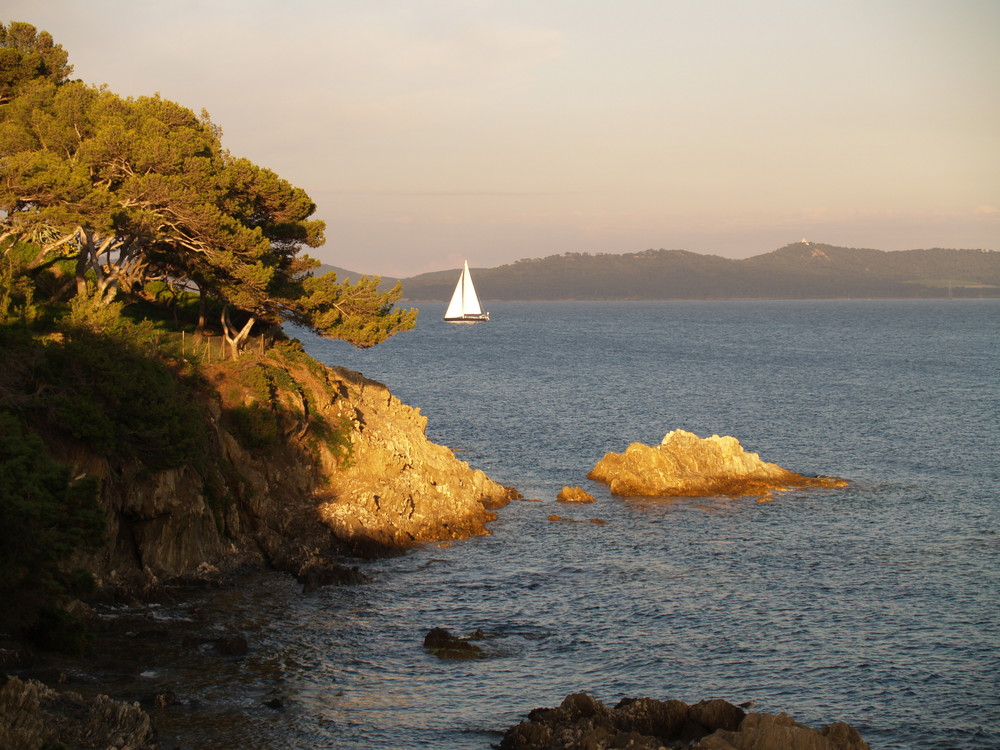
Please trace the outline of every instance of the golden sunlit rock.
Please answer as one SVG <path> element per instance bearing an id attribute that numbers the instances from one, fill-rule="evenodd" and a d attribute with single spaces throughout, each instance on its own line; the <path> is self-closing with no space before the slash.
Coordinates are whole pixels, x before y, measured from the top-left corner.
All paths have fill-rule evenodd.
<path id="1" fill-rule="evenodd" d="M 763 495 L 770 491 L 802 486 L 835 487 L 847 486 L 845 480 L 828 477 L 809 477 L 789 471 L 775 464 L 762 461 L 758 454 L 746 452 L 735 437 L 714 435 L 704 439 L 683 430 L 674 430 L 666 435 L 657 447 L 633 442 L 623 453 L 607 453 L 587 476 L 608 485 L 613 494 L 624 496 L 676 496 Z"/>
<path id="2" fill-rule="evenodd" d="M 595 502 L 595 498 L 580 487 L 564 486 L 557 495 L 557 501 L 571 503 L 591 503 Z"/>

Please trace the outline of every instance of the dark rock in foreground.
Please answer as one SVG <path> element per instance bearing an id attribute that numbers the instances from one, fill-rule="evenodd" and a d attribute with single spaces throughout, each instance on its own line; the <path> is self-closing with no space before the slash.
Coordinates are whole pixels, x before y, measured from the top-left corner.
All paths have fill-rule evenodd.
<path id="1" fill-rule="evenodd" d="M 622 454 L 608 452 L 587 476 L 608 485 L 613 494 L 624 496 L 693 496 L 766 494 L 771 490 L 805 486 L 836 487 L 847 486 L 847 481 L 830 477 L 809 477 L 789 471 L 775 464 L 762 461 L 758 454 L 746 452 L 735 437 L 716 435 L 703 439 L 683 430 L 674 430 L 666 435 L 659 446 L 648 446 L 633 442 Z"/>
<path id="2" fill-rule="evenodd" d="M 500 750 L 601 750 L 615 748 L 634 750 L 658 750 L 664 747 L 697 750 L 870 750 L 856 730 L 844 723 L 836 722 L 818 731 L 802 725 L 785 715 L 747 713 L 741 708 L 720 699 L 704 701 L 691 705 L 679 700 L 624 699 L 612 709 L 585 693 L 569 695 L 558 708 L 532 710 L 527 720 L 508 730 L 499 745 Z"/>
<path id="3" fill-rule="evenodd" d="M 155 750 L 156 745 L 149 715 L 136 704 L 115 701 L 103 695 L 92 698 L 84 698 L 73 692 L 57 692 L 34 680 L 23 681 L 11 676 L 0 688 L 0 747 L 24 750 L 37 750 L 60 747 L 79 748 L 118 748 L 122 750 Z"/>

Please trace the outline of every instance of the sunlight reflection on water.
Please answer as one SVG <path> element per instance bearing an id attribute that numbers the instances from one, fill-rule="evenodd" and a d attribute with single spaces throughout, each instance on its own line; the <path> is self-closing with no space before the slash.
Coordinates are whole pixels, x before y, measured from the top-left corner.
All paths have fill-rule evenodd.
<path id="1" fill-rule="evenodd" d="M 202 708 L 160 712 L 178 742 L 217 747 L 486 748 L 529 710 L 583 689 L 612 704 L 622 697 L 756 699 L 755 711 L 785 711 L 810 725 L 842 719 L 856 725 L 874 749 L 1000 746 L 1000 537 L 996 374 L 1000 361 L 994 332 L 1000 303 L 783 303 L 508 304 L 494 306 L 492 323 L 448 328 L 432 304 L 417 330 L 366 352 L 302 336 L 312 354 L 387 383 L 403 401 L 422 407 L 432 440 L 463 448 L 460 457 L 541 503 L 513 502 L 491 526 L 493 535 L 370 564 L 371 584 L 301 594 L 286 578 L 264 576 L 254 590 L 196 604 L 203 616 L 248 633 L 251 657 L 206 667 L 200 659 L 181 658 L 162 680 L 189 683 Z M 602 455 L 634 441 L 654 443 L 676 426 L 704 435 L 731 434 L 762 457 L 796 471 L 846 477 L 851 486 L 837 490 L 791 490 L 760 504 L 754 498 L 620 499 L 582 478 Z M 445 663 L 421 649 L 423 635 L 437 625 L 462 635 L 482 627 L 489 659 Z M 553 503 L 564 484 L 583 485 L 598 501 L 584 509 Z M 273 695 L 285 696 L 281 710 L 261 707 Z M 577 522 L 550 523 L 552 512 Z"/>

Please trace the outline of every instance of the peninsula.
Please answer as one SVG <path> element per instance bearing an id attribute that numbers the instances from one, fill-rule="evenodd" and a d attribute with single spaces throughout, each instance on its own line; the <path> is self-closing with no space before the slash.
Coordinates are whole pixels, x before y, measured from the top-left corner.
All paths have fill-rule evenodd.
<path id="1" fill-rule="evenodd" d="M 477 287 L 484 301 L 568 300 L 765 299 L 875 299 L 1000 298 L 1000 251 L 977 249 L 927 249 L 896 251 L 842 247 L 805 240 L 741 260 L 678 250 L 650 250 L 617 254 L 566 253 L 489 268 L 475 268 Z M 450 295 L 457 269 L 398 279 L 383 279 L 383 289 L 401 282 L 404 299 L 412 301 L 445 301 Z M 358 273 L 336 268 L 341 277 L 360 278 Z"/>

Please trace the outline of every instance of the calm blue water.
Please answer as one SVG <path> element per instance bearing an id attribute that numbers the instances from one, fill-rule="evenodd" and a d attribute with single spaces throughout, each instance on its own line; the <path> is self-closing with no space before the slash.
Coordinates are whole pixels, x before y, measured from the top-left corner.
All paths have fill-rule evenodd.
<path id="1" fill-rule="evenodd" d="M 372 584 L 302 594 L 287 577 L 264 576 L 259 586 L 196 605 L 222 628 L 236 627 L 252 641 L 249 658 L 221 662 L 191 688 L 200 710 L 177 713 L 176 742 L 217 747 L 486 748 L 535 706 L 555 705 L 569 692 L 586 691 L 611 704 L 623 697 L 756 700 L 755 710 L 787 713 L 812 726 L 840 719 L 854 724 L 874 748 L 1000 748 L 1000 301 L 826 301 L 784 302 L 516 303 L 491 304 L 492 322 L 459 327 L 440 322 L 444 304 L 425 304 L 417 329 L 367 351 L 302 335 L 306 348 L 322 361 L 363 371 L 429 417 L 428 436 L 535 502 L 512 502 L 491 526 L 492 535 L 371 564 Z M 787 492 L 767 504 L 745 499 L 623 501 L 584 477 L 603 454 L 634 442 L 655 443 L 673 428 L 735 436 L 749 450 L 794 471 L 847 477 L 848 489 Z M 462 635 L 482 627 L 491 659 L 446 663 L 422 651 L 422 637 L 434 625 Z M 585 486 L 599 501 L 587 507 L 555 504 L 555 493 L 566 484 Z M 283 710 L 261 709 L 260 702 L 278 695 Z M 547 522 L 552 512 L 576 522 Z"/>

